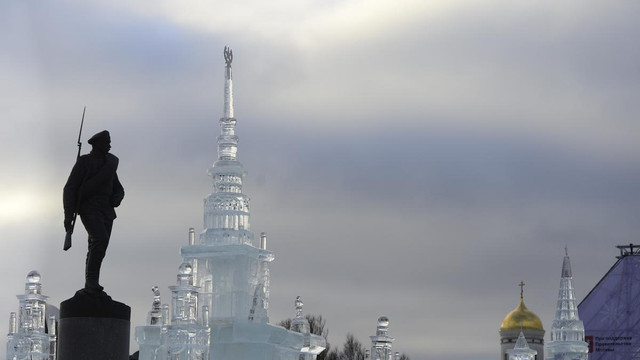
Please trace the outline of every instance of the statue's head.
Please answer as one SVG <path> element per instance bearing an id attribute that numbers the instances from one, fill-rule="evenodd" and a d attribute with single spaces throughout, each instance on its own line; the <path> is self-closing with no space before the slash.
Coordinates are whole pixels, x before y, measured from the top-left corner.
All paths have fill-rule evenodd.
<path id="1" fill-rule="evenodd" d="M 110 143 L 111 143 L 109 131 L 105 130 L 96 134 L 89 139 L 88 142 L 93 148 L 104 152 L 108 152 L 111 148 Z"/>

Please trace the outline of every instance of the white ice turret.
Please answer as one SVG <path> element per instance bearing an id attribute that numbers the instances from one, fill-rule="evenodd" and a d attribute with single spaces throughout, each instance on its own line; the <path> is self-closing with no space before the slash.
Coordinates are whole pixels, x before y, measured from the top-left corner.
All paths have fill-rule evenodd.
<path id="1" fill-rule="evenodd" d="M 192 267 L 189 263 L 185 262 L 180 265 L 177 277 L 177 285 L 169 287 L 172 292 L 172 309 L 171 324 L 162 327 L 161 351 L 166 351 L 167 359 L 174 360 L 200 360 L 209 358 L 210 332 L 208 321 L 209 313 L 208 306 L 203 306 L 202 310 L 203 316 L 198 317 L 198 294 L 197 287 L 193 285 Z"/>
<path id="2" fill-rule="evenodd" d="M 571 267 L 567 249 L 565 247 L 565 256 L 563 260 L 561 279 L 555 316 L 552 326 L 551 333 L 551 340 L 547 345 L 547 351 L 548 359 L 559 360 L 586 360 L 588 355 L 588 345 L 584 340 L 584 327 L 583 322 L 579 319 L 577 303 L 573 287 Z"/>
<path id="3" fill-rule="evenodd" d="M 10 320 L 9 333 L 7 339 L 7 348 L 6 359 L 10 360 L 17 359 L 42 360 L 55 360 L 57 356 L 56 351 L 56 345 L 57 341 L 56 330 L 57 322 L 55 316 L 47 317 L 46 311 L 47 307 L 46 301 L 48 297 L 42 294 L 42 286 L 40 282 L 41 277 L 39 273 L 35 270 L 28 273 L 25 285 L 25 291 L 23 295 L 17 295 L 19 302 L 19 314 L 11 313 Z"/>
<path id="4" fill-rule="evenodd" d="M 177 285 L 171 286 L 169 287 L 172 293 L 172 313 L 171 324 L 193 324 L 197 322 L 198 296 L 197 287 L 192 284 L 192 266 L 188 263 L 185 262 L 180 265 L 177 277 Z"/>
<path id="5" fill-rule="evenodd" d="M 395 339 L 388 336 L 389 319 L 385 316 L 381 316 L 378 320 L 376 334 L 375 336 L 370 336 L 371 342 L 371 352 L 370 352 L 372 360 L 393 360 L 392 344 Z"/>
<path id="6" fill-rule="evenodd" d="M 506 351 L 509 357 L 509 360 L 534 360 L 536 356 L 537 352 L 536 350 L 530 349 L 526 340 L 523 332 L 521 331 L 515 345 L 513 349 L 510 349 Z"/>

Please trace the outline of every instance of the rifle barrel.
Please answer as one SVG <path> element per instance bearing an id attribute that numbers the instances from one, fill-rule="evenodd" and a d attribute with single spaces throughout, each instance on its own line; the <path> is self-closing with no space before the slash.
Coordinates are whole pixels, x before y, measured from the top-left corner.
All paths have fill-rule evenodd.
<path id="1" fill-rule="evenodd" d="M 78 148 L 77 159 L 80 157 L 81 149 L 82 144 L 80 140 L 81 140 L 81 135 L 83 127 L 84 119 L 86 110 L 86 106 L 84 106 L 79 133 L 77 144 Z"/>

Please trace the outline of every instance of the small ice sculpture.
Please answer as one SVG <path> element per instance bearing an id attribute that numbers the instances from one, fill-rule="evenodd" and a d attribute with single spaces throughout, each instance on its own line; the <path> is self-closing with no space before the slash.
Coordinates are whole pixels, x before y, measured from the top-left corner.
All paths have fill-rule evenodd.
<path id="1" fill-rule="evenodd" d="M 296 315 L 291 324 L 291 330 L 303 334 L 303 345 L 301 349 L 299 355 L 298 360 L 308 360 L 316 358 L 310 351 L 311 350 L 310 327 L 309 321 L 303 315 L 303 303 L 300 296 L 297 296 L 294 303 Z"/>
<path id="2" fill-rule="evenodd" d="M 152 286 L 152 290 L 154 294 L 154 300 L 153 298 L 152 308 L 149 312 L 147 320 L 147 325 L 158 325 L 162 324 L 162 312 L 161 305 L 160 292 L 158 286 Z"/>
<path id="3" fill-rule="evenodd" d="M 385 316 L 382 316 L 378 318 L 376 334 L 375 336 L 370 336 L 371 342 L 371 360 L 393 360 L 392 344 L 395 339 L 388 336 L 389 319 Z"/>
<path id="4" fill-rule="evenodd" d="M 300 296 L 297 296 L 295 301 L 296 317 L 297 318 L 302 317 L 303 305 L 304 305 L 302 301 Z"/>
<path id="5" fill-rule="evenodd" d="M 517 340 L 514 348 L 506 350 L 510 360 L 534 360 L 536 356 L 537 352 L 536 350 L 530 349 L 528 345 L 523 332 L 521 331 Z"/>
<path id="6" fill-rule="evenodd" d="M 169 288 L 172 293 L 172 313 L 171 324 L 195 324 L 197 319 L 196 316 L 198 305 L 198 293 L 193 285 L 192 265 L 184 261 L 178 270 L 178 278 L 177 285 L 171 286 Z"/>
<path id="7" fill-rule="evenodd" d="M 172 320 L 170 324 L 163 327 L 162 336 L 162 349 L 166 349 L 167 359 L 172 360 L 203 360 L 209 358 L 210 333 L 210 329 L 208 325 L 209 319 L 209 308 L 205 305 L 202 309 L 202 318 L 198 322 L 198 294 L 197 287 L 192 285 L 193 281 L 192 274 L 192 267 L 187 261 L 180 265 L 177 280 L 177 285 L 169 287 L 172 292 Z"/>
<path id="8" fill-rule="evenodd" d="M 168 321 L 168 304 L 161 304 L 160 292 L 158 286 L 153 286 L 151 289 L 154 295 L 151 309 L 148 314 L 146 326 L 140 326 L 136 327 L 135 332 L 136 340 L 139 345 L 139 360 L 165 360 L 164 354 L 160 351 L 162 336 L 161 334 L 162 328 Z M 166 307 L 167 311 L 165 312 Z"/>
<path id="9" fill-rule="evenodd" d="M 303 303 L 300 296 L 297 296 L 294 303 L 295 305 L 295 309 L 296 315 L 291 324 L 291 330 L 297 332 L 305 334 L 310 334 L 310 326 L 308 321 L 303 315 Z"/>
<path id="10" fill-rule="evenodd" d="M 55 360 L 57 355 L 55 351 L 57 339 L 55 334 L 56 320 L 54 316 L 46 317 L 46 301 L 48 297 L 43 295 L 41 291 L 42 286 L 40 282 L 41 278 L 40 274 L 35 270 L 28 273 L 26 279 L 24 295 L 17 295 L 19 302 L 19 313 L 12 312 L 10 315 L 9 333 L 7 337 L 7 344 L 6 359 Z"/>

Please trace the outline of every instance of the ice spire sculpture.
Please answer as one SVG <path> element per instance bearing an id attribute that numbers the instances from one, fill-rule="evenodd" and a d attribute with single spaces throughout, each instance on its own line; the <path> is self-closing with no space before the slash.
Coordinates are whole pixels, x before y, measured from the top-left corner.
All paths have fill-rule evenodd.
<path id="1" fill-rule="evenodd" d="M 7 339 L 7 345 L 6 360 L 20 360 L 24 359 L 35 360 L 55 360 L 57 356 L 56 351 L 56 345 L 57 341 L 56 332 L 56 320 L 55 316 L 46 317 L 46 310 L 47 306 L 46 301 L 48 297 L 42 294 L 40 281 L 41 277 L 39 273 L 35 270 L 28 273 L 25 288 L 25 293 L 22 295 L 17 295 L 19 302 L 19 310 L 18 314 L 11 312 L 9 332 Z"/>
<path id="2" fill-rule="evenodd" d="M 274 258 L 272 253 L 266 249 L 266 235 L 262 236 L 258 243 L 254 243 L 254 236 L 250 226 L 250 198 L 243 193 L 244 167 L 237 158 L 238 140 L 235 130 L 237 122 L 234 116 L 232 82 L 232 70 L 233 52 L 226 46 L 224 50 L 225 68 L 225 79 L 223 116 L 219 120 L 220 134 L 217 138 L 217 158 L 208 172 L 213 180 L 213 190 L 204 200 L 204 230 L 200 233 L 199 242 L 190 239 L 188 246 L 182 247 L 181 252 L 184 259 L 192 265 L 194 285 L 200 287 L 199 300 L 209 306 L 212 325 L 220 325 L 235 322 L 268 322 L 269 294 L 270 285 L 269 264 Z"/>
<path id="3" fill-rule="evenodd" d="M 584 340 L 584 327 L 583 322 L 579 319 L 577 303 L 574 291 L 570 261 L 568 251 L 565 247 L 565 256 L 563 261 L 560 285 L 555 316 L 552 326 L 551 333 L 551 340 L 547 345 L 547 351 L 548 359 L 559 360 L 586 360 L 588 355 L 588 345 Z"/>
<path id="4" fill-rule="evenodd" d="M 519 335 L 516 341 L 516 346 L 512 349 L 507 350 L 507 354 L 509 354 L 509 360 L 534 360 L 538 352 L 529 348 L 529 344 L 527 344 L 527 339 L 525 339 L 524 334 L 521 330 Z"/>
<path id="5" fill-rule="evenodd" d="M 392 344 L 395 339 L 388 336 L 388 332 L 389 320 L 386 316 L 381 316 L 378 320 L 376 334 L 375 336 L 370 336 L 371 342 L 371 360 L 393 360 Z"/>
<path id="6" fill-rule="evenodd" d="M 238 139 L 235 133 L 236 121 L 234 117 L 231 68 L 233 53 L 225 47 L 225 80 L 223 116 L 219 120 L 220 134 L 217 138 L 217 157 L 209 172 L 213 179 L 213 190 L 204 200 L 204 229 L 196 241 L 195 230 L 190 229 L 188 243 L 180 248 L 183 259 L 177 285 L 172 287 L 172 314 L 170 323 L 162 324 L 159 345 L 149 344 L 146 354 L 152 355 L 144 360 L 209 359 L 241 359 L 264 360 L 270 359 L 299 360 L 301 355 L 311 360 L 326 348 L 326 340 L 321 336 L 292 331 L 268 323 L 269 277 L 269 263 L 275 258 L 267 248 L 267 237 L 264 232 L 255 244 L 249 221 L 249 197 L 242 193 L 244 170 L 236 156 Z M 158 326 L 149 325 L 136 328 L 137 341 L 142 345 L 152 330 L 156 331 Z M 162 319 L 170 319 L 168 306 L 162 304 Z M 209 352 L 197 354 L 196 347 L 205 345 L 205 337 Z M 157 312 L 155 299 L 152 314 Z M 142 346 L 139 359 L 143 359 Z M 200 309 L 200 315 L 195 313 Z"/>

